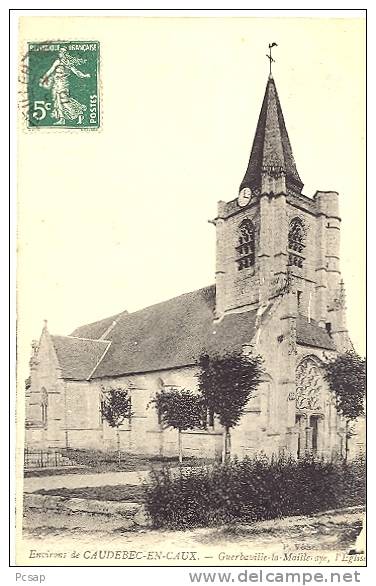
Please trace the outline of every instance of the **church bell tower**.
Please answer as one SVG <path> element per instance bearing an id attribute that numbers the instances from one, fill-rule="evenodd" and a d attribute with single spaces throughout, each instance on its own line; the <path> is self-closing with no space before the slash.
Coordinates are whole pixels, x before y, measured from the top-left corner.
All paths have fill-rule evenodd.
<path id="1" fill-rule="evenodd" d="M 339 249 L 340 221 L 338 209 L 338 193 L 333 191 L 319 191 L 311 198 L 302 193 L 303 183 L 298 172 L 293 153 L 274 79 L 270 72 L 268 79 L 247 168 L 239 189 L 238 197 L 228 202 L 220 201 L 214 222 L 216 226 L 216 318 L 220 319 L 227 313 L 248 311 L 270 303 L 279 295 L 284 284 L 291 283 L 297 306 L 297 311 L 309 319 L 315 319 L 319 325 L 328 329 L 333 334 L 346 334 L 344 296 L 344 289 L 339 267 Z"/>

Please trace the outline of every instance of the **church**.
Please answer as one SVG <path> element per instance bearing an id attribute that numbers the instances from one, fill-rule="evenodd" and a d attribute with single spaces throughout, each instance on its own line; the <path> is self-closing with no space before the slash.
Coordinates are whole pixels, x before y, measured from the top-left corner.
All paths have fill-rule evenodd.
<path id="1" fill-rule="evenodd" d="M 250 400 L 240 423 L 231 432 L 231 454 L 242 458 L 262 452 L 269 454 L 286 453 L 298 458 L 309 452 L 321 458 L 345 453 L 345 427 L 323 376 L 323 364 L 352 346 L 346 327 L 345 289 L 340 270 L 339 248 L 341 224 L 337 191 L 317 191 L 312 198 L 303 194 L 303 183 L 297 169 L 274 78 L 269 74 L 247 168 L 236 199 L 220 202 L 213 223 L 216 233 L 215 284 L 132 313 L 126 311 L 76 329 L 68 336 L 52 335 L 45 324 L 38 344 L 34 341 L 30 363 L 30 383 L 26 391 L 26 445 L 32 448 L 87 448 L 105 450 L 116 447 L 116 434 L 102 418 L 101 404 L 104 392 L 111 388 L 126 388 L 131 395 L 132 415 L 120 428 L 121 447 L 125 452 L 161 456 L 174 456 L 178 452 L 177 431 L 161 428 L 155 408 L 149 402 L 160 389 L 182 388 L 194 390 L 197 386 L 197 360 L 201 353 L 242 351 L 263 356 L 265 373 L 256 393 Z M 184 456 L 220 457 L 223 428 L 215 421 L 209 421 L 207 429 L 184 432 L 182 440 Z"/>

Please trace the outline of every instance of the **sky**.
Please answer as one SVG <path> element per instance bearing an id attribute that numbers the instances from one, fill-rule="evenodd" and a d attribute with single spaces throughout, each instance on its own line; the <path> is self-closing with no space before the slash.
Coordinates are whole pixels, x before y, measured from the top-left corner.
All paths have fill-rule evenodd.
<path id="1" fill-rule="evenodd" d="M 217 201 L 235 199 L 245 171 L 268 76 L 267 43 L 277 42 L 273 72 L 299 174 L 304 183 L 303 194 L 313 196 L 316 190 L 335 190 L 340 193 L 341 229 L 341 267 L 347 292 L 348 325 L 356 350 L 364 355 L 365 285 L 365 96 L 364 23 L 363 19 L 219 17 L 204 18 L 142 17 L 43 17 L 23 17 L 20 27 L 20 59 L 25 51 L 25 42 L 50 39 L 79 40 L 99 40 L 101 47 L 101 129 L 93 132 L 61 129 L 27 130 L 20 115 L 18 134 L 18 334 L 20 379 L 27 375 L 31 340 L 39 338 L 45 318 L 52 334 L 70 334 L 76 327 L 123 311 L 132 311 L 213 283 L 215 267 L 215 228 L 207 221 L 215 217 Z"/>

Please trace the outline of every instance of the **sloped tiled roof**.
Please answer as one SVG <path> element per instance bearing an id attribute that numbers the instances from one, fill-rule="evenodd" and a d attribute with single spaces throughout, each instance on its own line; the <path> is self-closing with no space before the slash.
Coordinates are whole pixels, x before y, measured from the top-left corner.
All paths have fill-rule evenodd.
<path id="1" fill-rule="evenodd" d="M 59 361 L 65 363 L 65 371 L 71 373 L 67 378 L 78 376 L 87 378 L 97 363 L 98 365 L 91 378 L 111 377 L 126 374 L 155 371 L 191 365 L 195 364 L 200 354 L 204 351 L 222 353 L 240 350 L 243 345 L 251 342 L 255 332 L 256 310 L 225 315 L 221 321 L 214 323 L 215 295 L 215 286 L 210 286 L 131 313 L 126 312 L 76 329 L 73 334 L 84 334 L 88 338 L 102 335 L 115 320 L 116 325 L 105 334 L 108 341 L 55 337 L 63 348 Z M 334 343 L 326 331 L 313 320 L 298 315 L 297 322 L 297 340 L 298 344 L 328 349 L 335 349 Z M 103 351 L 110 340 L 111 344 L 100 362 Z"/>
<path id="2" fill-rule="evenodd" d="M 93 378 L 159 370 L 195 364 L 202 351 L 222 352 L 240 349 L 242 345 L 250 342 L 254 334 L 256 311 L 226 315 L 221 322 L 213 324 L 215 301 L 215 286 L 210 286 L 143 309 L 133 313 L 121 315 L 116 325 L 108 335 L 111 346 L 93 375 Z M 97 327 L 86 326 L 86 335 L 97 334 Z M 83 331 L 83 327 L 74 331 Z"/>
<path id="3" fill-rule="evenodd" d="M 297 339 L 297 343 L 303 345 L 327 349 L 331 350 L 335 350 L 335 346 L 333 341 L 325 329 L 319 326 L 316 321 L 312 320 L 309 322 L 307 318 L 303 316 L 298 316 L 296 321 Z"/>
<path id="4" fill-rule="evenodd" d="M 91 374 L 99 362 L 104 353 L 110 344 L 110 341 L 100 340 L 91 340 L 79 338 L 63 336 L 51 336 L 52 341 L 62 372 L 63 378 L 73 380 L 86 380 Z"/>
<path id="5" fill-rule="evenodd" d="M 303 184 L 299 176 L 294 159 L 290 142 L 286 127 L 275 83 L 273 78 L 269 76 L 256 130 L 248 166 L 246 173 L 240 187 L 253 187 L 260 184 L 262 172 L 265 171 L 272 173 L 276 170 L 279 172 L 283 171 L 286 177 L 286 183 L 301 191 Z"/>
<path id="6" fill-rule="evenodd" d="M 114 315 L 92 323 L 77 328 L 71 335 L 75 337 L 95 339 L 100 339 L 102 336 L 112 324 L 115 321 L 121 316 L 121 313 Z"/>

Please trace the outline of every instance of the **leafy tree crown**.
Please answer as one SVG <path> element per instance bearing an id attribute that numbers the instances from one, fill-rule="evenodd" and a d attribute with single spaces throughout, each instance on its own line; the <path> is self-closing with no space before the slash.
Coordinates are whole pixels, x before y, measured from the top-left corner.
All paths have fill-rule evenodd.
<path id="1" fill-rule="evenodd" d="M 235 354 L 215 355 L 202 354 L 199 359 L 198 386 L 202 396 L 205 406 L 217 415 L 221 424 L 227 428 L 235 426 L 239 421 L 245 410 L 247 403 L 259 385 L 263 373 L 262 360 L 260 356 L 246 356 L 240 352 Z"/>
<path id="2" fill-rule="evenodd" d="M 130 418 L 133 414 L 131 408 L 131 397 L 129 391 L 126 389 L 119 388 L 115 389 L 106 389 L 102 387 L 102 402 L 101 409 L 102 415 L 111 427 L 118 427 L 123 423 L 125 419 Z"/>
<path id="3" fill-rule="evenodd" d="M 172 427 L 181 431 L 189 429 L 200 428 L 203 426 L 203 404 L 200 396 L 187 389 L 172 389 L 159 391 L 151 402 L 155 405 L 159 414 L 161 422 L 165 427 Z"/>
<path id="4" fill-rule="evenodd" d="M 326 363 L 324 376 L 328 383 L 331 390 L 334 394 L 336 399 L 336 405 L 338 412 L 342 414 L 347 420 L 354 420 L 359 416 L 364 414 L 364 403 L 366 384 L 366 366 L 365 359 L 361 358 L 358 354 L 352 351 L 349 351 L 337 356 L 333 361 Z"/>

